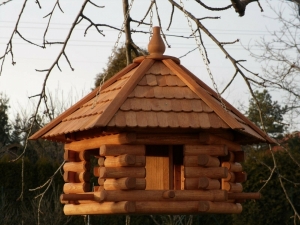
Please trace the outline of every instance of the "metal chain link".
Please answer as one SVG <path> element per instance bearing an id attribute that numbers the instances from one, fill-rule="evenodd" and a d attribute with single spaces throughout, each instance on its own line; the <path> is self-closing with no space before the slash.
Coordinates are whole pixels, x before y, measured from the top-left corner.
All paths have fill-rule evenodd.
<path id="1" fill-rule="evenodd" d="M 224 103 L 220 93 L 219 92 L 216 84 L 212 73 L 210 69 L 209 64 L 204 52 L 204 47 L 197 37 L 196 36 L 194 29 L 193 29 L 191 21 L 188 15 L 186 9 L 185 11 L 184 5 L 182 1 L 183 0 L 180 0 L 180 4 L 184 13 L 186 18 L 187 18 L 188 24 L 192 32 L 194 38 L 198 47 L 200 53 L 202 57 L 204 63 L 206 67 L 206 69 L 213 84 L 213 86 L 216 92 L 221 104 L 222 108 L 226 110 L 227 111 L 226 105 Z"/>
<path id="2" fill-rule="evenodd" d="M 150 20 L 149 33 L 149 42 L 151 39 L 152 35 L 153 21 L 153 8 L 152 10 L 153 6 L 153 5 L 155 1 L 153 0 L 151 0 L 150 16 Z"/>
<path id="3" fill-rule="evenodd" d="M 119 44 L 120 39 L 123 33 L 123 31 L 131 9 L 133 4 L 134 0 L 131 0 L 131 2 L 126 13 L 124 20 L 119 33 L 116 41 L 114 45 L 114 47 L 109 58 L 107 65 L 111 65 L 110 64 L 115 56 L 116 51 Z M 102 86 L 103 85 L 108 74 L 108 71 L 107 71 L 102 75 L 102 79 L 100 81 L 99 87 L 95 97 L 95 99 L 93 103 L 91 108 L 93 109 L 96 105 L 98 101 L 98 97 L 99 98 Z"/>

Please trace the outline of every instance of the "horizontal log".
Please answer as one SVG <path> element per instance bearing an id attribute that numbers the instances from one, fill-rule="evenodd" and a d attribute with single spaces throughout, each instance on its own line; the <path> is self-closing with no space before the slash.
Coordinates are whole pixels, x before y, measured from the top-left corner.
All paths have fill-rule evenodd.
<path id="1" fill-rule="evenodd" d="M 98 165 L 101 167 L 105 166 L 104 165 L 105 157 L 99 157 L 98 160 Z"/>
<path id="2" fill-rule="evenodd" d="M 105 189 L 104 188 L 103 186 L 94 186 L 93 189 L 94 192 L 99 192 Z"/>
<path id="3" fill-rule="evenodd" d="M 63 165 L 63 169 L 66 173 L 66 171 L 78 172 L 82 172 L 86 171 L 90 169 L 90 163 L 85 161 L 80 161 L 82 162 L 67 162 Z"/>
<path id="4" fill-rule="evenodd" d="M 124 202 L 106 202 L 100 203 L 80 204 L 79 205 L 69 204 L 65 205 L 63 210 L 65 215 L 85 215 L 106 214 L 123 214 L 132 213 L 136 211 L 135 208 L 135 203 L 126 201 Z"/>
<path id="5" fill-rule="evenodd" d="M 184 170 L 184 177 L 187 178 L 193 178 L 206 177 L 214 179 L 226 178 L 228 174 L 228 169 L 225 167 L 212 167 L 208 168 L 200 167 L 185 167 Z"/>
<path id="6" fill-rule="evenodd" d="M 215 144 L 226 145 L 230 151 L 241 151 L 241 147 L 240 145 L 228 140 L 208 133 L 202 133 L 198 135 L 201 142 L 208 144 Z"/>
<path id="7" fill-rule="evenodd" d="M 89 182 L 90 180 L 90 173 L 86 171 L 84 172 L 75 172 L 67 171 L 66 173 L 65 171 L 63 177 L 65 182 L 68 183 L 68 182 L 73 183 Z"/>
<path id="8" fill-rule="evenodd" d="M 243 170 L 242 165 L 240 163 L 224 162 L 222 163 L 222 167 L 224 167 L 228 168 L 229 171 L 234 172 L 242 172 Z"/>
<path id="9" fill-rule="evenodd" d="M 100 148 L 100 156 L 116 156 L 125 154 L 138 155 L 145 155 L 146 150 L 145 149 L 145 145 L 111 145 L 105 144 L 107 145 L 101 145 Z"/>
<path id="10" fill-rule="evenodd" d="M 233 214 L 237 214 L 242 212 L 242 205 L 238 203 L 234 203 L 216 202 L 218 203 L 207 201 L 201 201 L 199 204 L 199 212 L 212 213 L 220 213 Z"/>
<path id="11" fill-rule="evenodd" d="M 194 156 L 184 156 L 184 163 L 183 161 L 184 166 L 192 167 L 199 166 L 212 167 L 216 167 L 220 166 L 220 162 L 218 158 L 210 156 L 205 154 L 200 154 L 202 155 Z"/>
<path id="12" fill-rule="evenodd" d="M 217 190 L 221 188 L 221 186 L 220 181 L 216 179 L 212 179 L 205 177 L 201 177 L 199 178 L 186 178 L 184 181 L 184 188 L 187 190 L 195 190 L 202 189 L 213 190 Z"/>
<path id="13" fill-rule="evenodd" d="M 139 201 L 141 202 L 136 202 L 136 210 L 135 212 L 139 214 L 193 214 L 198 212 L 199 205 L 199 201 L 182 201 L 178 202 L 174 201 L 170 202 L 156 201 Z"/>
<path id="14" fill-rule="evenodd" d="M 197 156 L 203 154 L 205 154 L 213 156 L 225 156 L 228 154 L 228 150 L 226 145 L 184 145 L 184 156 Z"/>
<path id="15" fill-rule="evenodd" d="M 105 179 L 101 178 L 98 178 L 98 184 L 101 186 L 105 185 L 104 184 Z"/>
<path id="16" fill-rule="evenodd" d="M 195 144 L 200 144 L 199 138 L 199 134 L 191 134 L 175 133 L 177 134 L 171 133 L 149 133 L 137 133 L 137 137 L 136 144 L 155 145 L 176 145 Z"/>
<path id="17" fill-rule="evenodd" d="M 79 152 L 80 151 L 92 149 L 99 149 L 100 146 L 104 144 L 110 144 L 119 145 L 128 144 L 132 143 L 136 141 L 136 134 L 132 133 L 124 133 L 120 134 L 108 135 L 90 139 L 85 139 L 80 141 L 76 141 L 69 143 L 65 144 L 65 149 L 67 150 L 71 150 Z"/>
<path id="18" fill-rule="evenodd" d="M 253 199 L 261 199 L 261 194 L 259 192 L 247 193 L 241 192 L 243 193 L 228 193 L 228 197 L 229 201 L 231 199 L 238 200 Z"/>
<path id="19" fill-rule="evenodd" d="M 105 179 L 104 184 L 104 189 L 107 190 L 123 190 L 134 189 L 136 185 L 136 178 L 134 177 L 125 177 L 127 178 L 111 179 Z"/>
<path id="20" fill-rule="evenodd" d="M 100 201 L 112 201 L 116 202 L 121 201 L 197 201 L 201 200 L 214 201 L 218 202 L 227 200 L 227 191 L 221 190 L 174 190 L 170 191 L 162 190 L 132 190 L 128 191 L 116 190 L 103 190 L 100 195 Z"/>
<path id="21" fill-rule="evenodd" d="M 107 167 L 115 167 L 132 166 L 136 166 L 145 167 L 146 161 L 146 157 L 144 156 L 139 156 L 127 154 L 123 154 L 115 157 L 113 156 L 107 156 L 104 162 L 104 166 Z"/>
<path id="22" fill-rule="evenodd" d="M 230 182 L 222 181 L 222 190 L 225 190 L 231 192 L 241 192 L 243 191 L 243 187 L 241 183 L 234 183 Z"/>
<path id="23" fill-rule="evenodd" d="M 86 194 L 61 194 L 60 197 L 60 201 L 62 202 L 66 201 L 70 201 L 87 200 L 94 200 L 94 194 L 92 193 L 88 193 Z"/>
<path id="24" fill-rule="evenodd" d="M 79 158 L 78 153 L 74 151 L 68 150 L 64 150 L 64 160 L 69 162 L 73 162 L 80 161 Z"/>
<path id="25" fill-rule="evenodd" d="M 88 192 L 90 188 L 90 184 L 88 183 L 65 183 L 63 186 L 63 192 L 67 194 L 74 193 L 81 193 Z"/>
<path id="26" fill-rule="evenodd" d="M 144 167 L 100 167 L 99 170 L 99 177 L 102 178 L 115 178 L 132 177 L 141 178 L 145 178 L 146 174 L 146 171 Z"/>
<path id="27" fill-rule="evenodd" d="M 90 151 L 84 150 L 82 152 L 81 150 L 78 154 L 78 158 L 81 160 L 79 161 L 90 161 L 91 155 Z"/>
<path id="28" fill-rule="evenodd" d="M 235 182 L 236 178 L 235 177 L 235 173 L 229 171 L 228 174 L 228 176 L 227 177 L 222 179 L 222 181 L 233 182 Z"/>

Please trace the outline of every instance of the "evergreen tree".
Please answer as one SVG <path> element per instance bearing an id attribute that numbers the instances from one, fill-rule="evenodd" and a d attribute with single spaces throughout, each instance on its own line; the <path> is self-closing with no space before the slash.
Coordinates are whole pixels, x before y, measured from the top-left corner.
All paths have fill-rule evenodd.
<path id="1" fill-rule="evenodd" d="M 9 133 L 11 129 L 11 127 L 9 123 L 8 114 L 9 104 L 8 106 L 9 99 L 2 93 L 0 93 L 0 145 L 3 146 L 4 146 L 10 143 L 10 137 Z"/>
<path id="2" fill-rule="evenodd" d="M 283 118 L 284 114 L 288 111 L 287 106 L 281 107 L 277 101 L 273 101 L 271 96 L 267 90 L 263 90 L 262 92 L 256 91 L 254 93 L 258 103 L 261 113 L 262 120 L 267 133 L 272 137 L 277 138 L 281 137 L 286 127 L 283 123 Z M 246 113 L 249 119 L 262 129 L 264 128 L 262 124 L 258 107 L 254 98 L 249 100 L 249 108 Z"/>
<path id="3" fill-rule="evenodd" d="M 106 76 L 104 80 L 105 81 L 112 77 L 114 75 L 122 69 L 126 67 L 127 66 L 126 53 L 126 49 L 124 45 L 116 50 L 114 57 L 108 64 L 106 69 L 103 69 L 103 72 L 96 75 L 95 82 L 95 87 L 98 87 L 104 75 Z M 147 50 L 143 50 L 139 52 L 139 55 L 147 54 Z"/>

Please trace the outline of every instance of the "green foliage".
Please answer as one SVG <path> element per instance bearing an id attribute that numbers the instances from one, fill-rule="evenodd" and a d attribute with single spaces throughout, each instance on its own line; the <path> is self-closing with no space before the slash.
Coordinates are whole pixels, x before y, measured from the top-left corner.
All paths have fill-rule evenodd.
<path id="1" fill-rule="evenodd" d="M 8 117 L 8 113 L 9 105 L 8 106 L 9 99 L 2 93 L 0 93 L 0 145 L 4 146 L 10 142 L 9 134 L 11 127 L 9 123 Z"/>
<path id="2" fill-rule="evenodd" d="M 300 210 L 300 186 L 294 184 L 299 183 L 300 169 L 296 164 L 292 162 L 290 156 L 284 151 L 279 151 L 274 154 L 278 168 L 273 175 L 270 180 L 261 192 L 262 196 L 262 199 L 257 201 L 248 201 L 243 204 L 243 212 L 239 215 L 234 215 L 232 224 L 236 225 L 249 224 L 253 225 L 280 224 L 285 224 L 290 225 L 294 224 L 294 218 L 293 220 L 294 213 L 283 191 L 279 180 L 279 176 L 283 177 L 282 181 L 285 187 L 289 197 L 294 204 L 298 213 Z M 248 179 L 243 185 L 245 192 L 257 192 L 268 178 L 270 174 L 270 168 L 273 168 L 273 162 L 272 155 L 269 153 L 262 154 L 261 152 L 252 151 L 248 158 L 243 165 L 244 170 L 247 171 Z M 289 149 L 294 156 L 296 160 L 300 161 L 299 145 L 294 145 L 295 148 L 291 148 Z M 300 144 L 299 137 L 298 140 L 291 140 L 291 142 Z M 296 224 L 300 224 L 298 220 Z M 295 183 L 288 182 L 290 181 Z"/>
<path id="3" fill-rule="evenodd" d="M 267 90 L 263 90 L 262 92 L 256 91 L 254 93 L 256 98 L 258 102 L 259 107 L 261 111 L 261 117 L 267 133 L 271 136 L 275 138 L 277 138 L 283 133 L 285 129 L 285 125 L 282 123 L 284 114 L 288 111 L 287 106 L 281 107 L 278 103 L 277 101 L 272 101 L 271 95 L 269 94 Z M 252 98 L 249 102 L 249 108 L 246 114 L 247 114 L 248 118 L 258 126 L 262 129 L 263 129 L 263 125 L 262 124 L 258 107 L 254 98 Z"/>
<path id="4" fill-rule="evenodd" d="M 98 87 L 100 84 L 101 80 L 102 80 L 104 75 L 106 75 L 104 82 L 113 76 L 118 72 L 127 66 L 126 53 L 126 49 L 124 45 L 116 50 L 114 57 L 109 64 L 108 64 L 106 69 L 103 69 L 103 72 L 96 75 L 95 82 L 95 87 Z M 139 52 L 139 55 L 145 54 L 148 52 L 145 50 L 141 50 L 143 51 Z M 133 53 L 132 52 L 132 57 L 134 57 Z"/>

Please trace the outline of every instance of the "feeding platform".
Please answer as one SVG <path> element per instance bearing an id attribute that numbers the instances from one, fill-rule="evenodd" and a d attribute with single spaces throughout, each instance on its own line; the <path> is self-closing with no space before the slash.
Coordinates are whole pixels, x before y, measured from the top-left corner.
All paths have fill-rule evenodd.
<path id="1" fill-rule="evenodd" d="M 41 138 L 65 143 L 64 185 L 60 201 L 64 204 L 64 214 L 69 215 L 106 214 L 184 214 L 207 213 L 239 213 L 243 210 L 241 203 L 247 199 L 260 199 L 260 193 L 244 193 L 242 183 L 248 179 L 240 163 L 245 159 L 240 145 L 264 142 L 273 143 L 273 139 L 269 137 L 223 98 L 224 108 L 216 93 L 181 64 L 179 59 L 171 56 L 164 55 L 165 46 L 160 36 L 160 28 L 156 27 L 148 47 L 149 55 L 136 58 L 133 62 L 103 84 L 99 96 L 97 96 L 97 88 L 33 135 L 31 139 Z M 98 185 L 91 189 L 90 180 L 90 172 L 98 179 Z M 90 161 L 91 157 L 97 158 L 97 165 L 92 168 Z"/>

